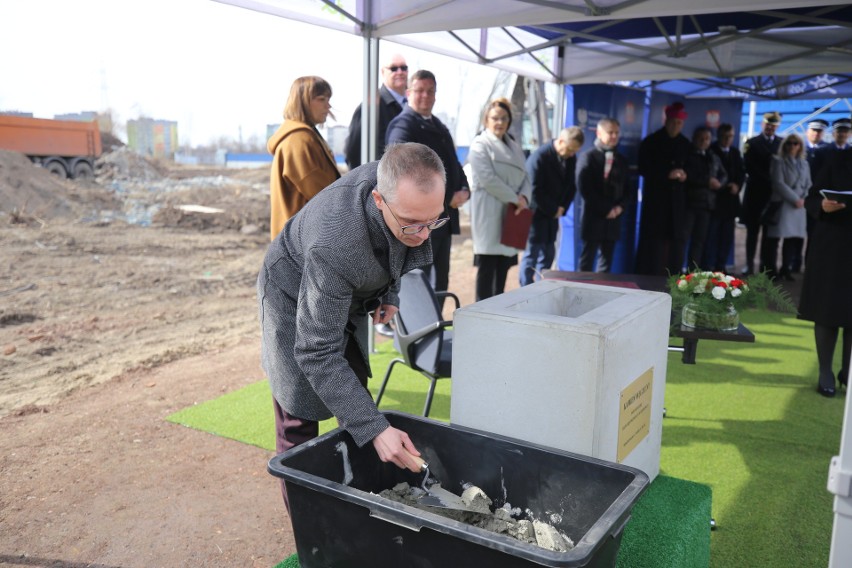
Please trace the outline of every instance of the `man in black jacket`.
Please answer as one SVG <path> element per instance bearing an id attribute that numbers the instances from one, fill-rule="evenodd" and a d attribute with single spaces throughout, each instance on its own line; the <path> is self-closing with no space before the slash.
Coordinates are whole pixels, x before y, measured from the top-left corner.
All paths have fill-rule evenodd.
<path id="1" fill-rule="evenodd" d="M 555 243 L 559 226 L 559 220 L 568 210 L 576 194 L 575 173 L 577 160 L 576 155 L 584 143 L 584 135 L 580 127 L 572 126 L 561 131 L 559 137 L 541 146 L 530 155 L 526 162 L 526 169 L 532 185 L 532 199 L 530 205 L 533 215 L 527 246 L 522 257 L 519 275 L 521 287 L 534 282 L 536 274 L 551 267 L 555 256 Z"/>
<path id="2" fill-rule="evenodd" d="M 780 138 L 775 136 L 775 132 L 781 121 L 781 114 L 777 112 L 766 112 L 763 117 L 762 133 L 750 139 L 746 143 L 744 151 L 744 161 L 748 179 L 743 199 L 743 206 L 740 220 L 746 227 L 747 232 L 746 241 L 746 265 L 742 275 L 747 276 L 754 273 L 754 263 L 758 240 L 762 230 L 761 215 L 769 200 L 772 192 L 770 176 L 770 164 L 773 156 L 777 154 L 780 143 Z M 761 266 L 760 271 L 770 268 Z"/>
<path id="3" fill-rule="evenodd" d="M 405 95 L 408 79 L 408 67 L 403 56 L 395 53 L 381 69 L 383 84 L 379 91 L 378 118 L 378 125 L 376 137 L 376 160 L 380 159 L 384 151 L 385 145 L 385 138 L 388 125 L 392 119 L 401 113 L 406 102 Z M 353 169 L 361 164 L 361 117 L 363 105 L 359 105 L 354 112 L 349 127 L 349 131 L 345 144 L 344 152 L 347 165 Z"/>
<path id="4" fill-rule="evenodd" d="M 732 124 L 721 124 L 717 131 L 717 140 L 709 148 L 719 159 L 727 175 L 727 181 L 717 192 L 715 207 L 711 213 L 703 259 L 701 266 L 709 270 L 726 272 L 727 259 L 734 243 L 735 221 L 739 213 L 740 205 L 739 194 L 745 178 L 745 168 L 742 156 L 738 149 L 733 146 L 734 130 Z"/>
<path id="5" fill-rule="evenodd" d="M 687 177 L 684 167 L 692 146 L 689 140 L 681 133 L 687 114 L 682 103 L 676 102 L 665 107 L 665 125 L 640 142 L 638 161 L 639 171 L 643 178 L 642 201 L 636 263 L 636 273 L 663 276 L 679 273 L 682 269 L 684 245 L 685 183 Z"/>
<path id="6" fill-rule="evenodd" d="M 460 226 L 458 208 L 470 198 L 469 184 L 458 158 L 453 140 L 446 126 L 436 117 L 431 114 L 435 103 L 436 83 L 434 74 L 425 70 L 420 70 L 412 74 L 407 92 L 408 106 L 389 123 L 386 138 L 386 146 L 403 142 L 415 142 L 423 144 L 435 151 L 443 162 L 446 173 L 446 182 L 444 202 L 445 208 L 444 216 L 449 217 L 450 222 L 433 232 L 430 239 L 432 244 L 434 273 L 434 286 L 436 291 L 444 291 L 448 290 L 450 263 L 451 235 L 460 233 Z"/>
<path id="7" fill-rule="evenodd" d="M 615 118 L 603 118 L 597 123 L 594 147 L 580 156 L 577 168 L 577 187 L 583 199 L 582 232 L 583 245 L 579 267 L 581 271 L 595 271 L 595 258 L 599 250 L 601 254 L 597 264 L 597 272 L 611 272 L 615 247 L 621 235 L 622 214 L 632 198 L 629 183 L 629 175 L 627 158 L 616 150 L 620 134 L 620 124 Z"/>

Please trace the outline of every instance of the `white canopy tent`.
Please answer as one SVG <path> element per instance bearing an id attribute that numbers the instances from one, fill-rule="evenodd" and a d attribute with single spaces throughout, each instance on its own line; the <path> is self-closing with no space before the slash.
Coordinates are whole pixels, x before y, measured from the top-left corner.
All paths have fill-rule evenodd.
<path id="1" fill-rule="evenodd" d="M 523 76 L 561 84 L 611 83 L 648 85 L 690 96 L 734 96 L 750 98 L 785 98 L 819 92 L 829 74 L 835 75 L 831 86 L 852 85 L 852 6 L 842 0 L 754 0 L 748 3 L 738 0 L 477 0 L 213 0 L 219 2 L 358 35 L 364 38 L 365 100 L 376 100 L 378 81 L 378 40 L 382 39 L 503 69 Z M 832 463 L 829 488 L 836 496 L 830 567 L 852 567 L 852 467 L 852 397 L 847 396 L 841 456 Z M 362 120 L 362 148 L 375 152 L 375 121 L 373 105 L 364 105 Z"/>
<path id="2" fill-rule="evenodd" d="M 486 0 L 214 0 L 224 3 L 364 37 L 364 100 L 376 100 L 378 79 L 378 40 L 383 39 L 512 72 L 528 78 L 559 84 L 616 83 L 627 86 L 650 87 L 691 97 L 792 98 L 835 98 L 837 89 L 845 85 L 852 95 L 852 77 L 849 62 L 852 57 L 852 5 L 838 0 L 757 0 L 745 5 L 739 0 Z M 375 137 L 370 108 L 365 108 L 362 149 L 376 146 L 368 142 Z"/>

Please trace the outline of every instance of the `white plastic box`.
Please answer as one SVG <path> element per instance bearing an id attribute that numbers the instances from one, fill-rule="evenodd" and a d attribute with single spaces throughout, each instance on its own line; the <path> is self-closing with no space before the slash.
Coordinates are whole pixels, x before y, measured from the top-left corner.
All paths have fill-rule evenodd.
<path id="1" fill-rule="evenodd" d="M 671 301 L 669 294 L 563 281 L 541 281 L 462 308 L 455 312 L 451 409 L 451 423 L 487 431 L 638 468 L 654 479 L 659 472 L 659 466 Z"/>

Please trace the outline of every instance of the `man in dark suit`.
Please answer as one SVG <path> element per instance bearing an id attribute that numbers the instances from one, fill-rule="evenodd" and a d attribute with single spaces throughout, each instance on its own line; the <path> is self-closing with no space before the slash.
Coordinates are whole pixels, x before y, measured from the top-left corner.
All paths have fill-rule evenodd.
<path id="1" fill-rule="evenodd" d="M 534 283 L 536 273 L 551 268 L 555 255 L 555 243 L 559 226 L 559 220 L 568 210 L 576 194 L 575 176 L 576 154 L 584 144 L 584 135 L 581 128 L 574 126 L 561 130 L 559 136 L 536 149 L 527 159 L 526 168 L 532 187 L 532 197 L 530 207 L 534 212 L 526 249 L 523 254 L 519 274 L 520 286 Z"/>
<path id="2" fill-rule="evenodd" d="M 432 115 L 436 93 L 436 82 L 434 74 L 426 70 L 420 70 L 412 74 L 407 92 L 408 106 L 387 125 L 386 146 L 403 142 L 415 142 L 423 144 L 435 151 L 443 162 L 446 173 L 446 181 L 444 202 L 445 208 L 444 216 L 449 217 L 450 222 L 432 232 L 431 238 L 434 272 L 434 286 L 436 291 L 446 291 L 449 283 L 450 255 L 452 234 L 460 234 L 460 226 L 458 208 L 470 198 L 469 184 L 458 158 L 453 140 L 446 126 L 436 117 Z"/>
<path id="3" fill-rule="evenodd" d="M 745 177 L 745 168 L 741 152 L 733 145 L 734 129 L 731 124 L 721 124 L 717 131 L 717 140 L 709 148 L 719 159 L 727 175 L 727 181 L 717 192 L 714 208 L 711 213 L 703 259 L 700 265 L 705 269 L 723 272 L 727 272 L 727 259 L 734 243 L 735 221 L 740 209 L 740 200 L 739 196 Z"/>
<path id="4" fill-rule="evenodd" d="M 743 205 L 740 220 L 746 227 L 746 264 L 742 275 L 747 276 L 754 273 L 754 263 L 759 237 L 765 239 L 765 230 L 762 235 L 761 215 L 769 200 L 772 192 L 770 176 L 770 164 L 773 156 L 777 154 L 781 139 L 775 133 L 781 121 L 781 114 L 773 111 L 764 114 L 761 134 L 749 139 L 746 143 L 744 151 L 744 161 L 748 179 L 743 199 Z M 760 271 L 771 268 L 761 266 Z M 761 241 L 762 246 L 766 243 Z"/>
<path id="5" fill-rule="evenodd" d="M 622 214 L 632 198 L 629 182 L 628 159 L 616 150 L 620 134 L 620 124 L 615 118 L 603 118 L 597 124 L 594 148 L 581 155 L 577 168 L 577 187 L 583 199 L 582 230 L 583 246 L 579 266 L 581 271 L 595 271 L 595 256 L 600 251 L 597 272 L 611 272 L 615 247 L 621 235 Z"/>
<path id="6" fill-rule="evenodd" d="M 408 79 L 408 67 L 403 56 L 395 53 L 381 69 L 383 84 L 379 91 L 378 118 L 378 126 L 376 138 L 376 154 L 375 159 L 380 159 L 384 150 L 387 127 L 391 120 L 401 112 L 406 101 L 405 95 Z M 349 131 L 345 144 L 344 152 L 347 165 L 353 169 L 361 164 L 361 121 L 362 105 L 359 105 L 354 112 L 349 127 Z"/>

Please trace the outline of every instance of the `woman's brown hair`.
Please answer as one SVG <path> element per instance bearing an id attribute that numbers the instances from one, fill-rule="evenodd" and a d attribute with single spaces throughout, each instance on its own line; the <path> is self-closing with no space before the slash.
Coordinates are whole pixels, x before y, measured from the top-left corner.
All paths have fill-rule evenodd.
<path id="1" fill-rule="evenodd" d="M 482 125 L 485 126 L 489 111 L 495 108 L 499 108 L 507 112 L 508 116 L 508 121 L 507 131 L 511 127 L 513 116 L 512 117 L 511 102 L 507 99 L 502 97 L 493 100 L 487 104 L 484 110 L 482 120 Z"/>
<path id="2" fill-rule="evenodd" d="M 324 95 L 330 97 L 332 96 L 332 90 L 330 84 L 319 76 L 306 76 L 297 78 L 292 84 L 288 98 L 284 108 L 283 114 L 284 120 L 292 120 L 299 121 L 314 126 L 316 124 L 310 112 L 310 102 L 315 97 Z M 335 117 L 330 111 L 329 116 Z"/>

